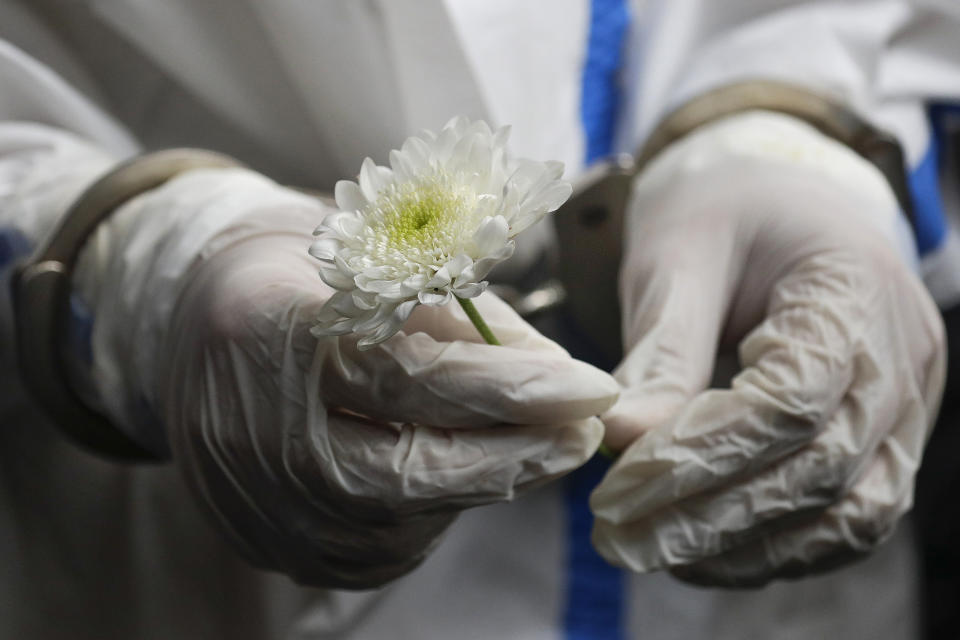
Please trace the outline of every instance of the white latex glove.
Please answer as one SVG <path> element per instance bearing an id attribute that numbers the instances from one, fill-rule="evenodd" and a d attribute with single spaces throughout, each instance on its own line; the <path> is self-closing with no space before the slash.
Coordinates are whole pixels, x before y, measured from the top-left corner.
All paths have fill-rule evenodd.
<path id="1" fill-rule="evenodd" d="M 638 179 L 629 212 L 621 287 L 626 357 L 615 373 L 623 388 L 619 403 L 604 416 L 609 446 L 625 450 L 592 496 L 595 547 L 611 562 L 640 572 L 672 567 L 678 576 L 697 583 L 745 586 L 826 569 L 863 554 L 885 539 L 911 504 L 914 477 L 942 392 L 945 367 L 944 333 L 938 311 L 906 260 L 898 254 L 898 207 L 881 174 L 854 153 L 790 117 L 757 112 L 733 117 L 697 131 L 669 148 Z M 718 350 L 738 345 L 741 368 L 728 389 L 708 389 Z"/>
<path id="2" fill-rule="evenodd" d="M 611 406 L 619 390 L 612 377 L 567 355 L 560 347 L 538 334 L 492 294 L 479 297 L 477 305 L 504 346 L 486 346 L 458 306 L 417 310 L 397 336 L 371 351 L 359 352 L 352 337 L 316 339 L 308 332 L 330 291 L 317 276 L 318 263 L 307 254 L 312 232 L 327 210 L 321 205 L 243 170 L 193 172 L 128 205 L 94 242 L 92 250 L 109 257 L 85 268 L 86 296 L 94 301 L 101 395 L 113 380 L 121 394 L 136 393 L 122 387 L 135 380 L 166 428 L 174 460 L 213 519 L 253 564 L 286 572 L 301 583 L 344 588 L 373 588 L 416 567 L 457 513 L 464 508 L 513 498 L 517 492 L 538 486 L 583 464 L 599 445 L 603 429 L 597 415 Z M 133 341 L 136 355 L 124 358 L 124 340 Z"/>

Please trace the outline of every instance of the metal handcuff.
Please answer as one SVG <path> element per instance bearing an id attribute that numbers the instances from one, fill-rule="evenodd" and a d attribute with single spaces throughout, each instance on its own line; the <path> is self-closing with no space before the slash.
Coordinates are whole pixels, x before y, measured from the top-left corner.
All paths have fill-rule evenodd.
<path id="1" fill-rule="evenodd" d="M 87 449 L 117 461 L 142 462 L 158 460 L 158 456 L 136 442 L 98 413 L 86 406 L 70 386 L 64 360 L 68 332 L 71 278 L 77 259 L 85 241 L 100 223 L 126 202 L 144 192 L 161 185 L 177 175 L 193 169 L 237 167 L 241 164 L 225 155 L 197 149 L 172 149 L 147 154 L 125 162 L 97 181 L 83 193 L 62 218 L 59 224 L 25 261 L 17 266 L 13 278 L 13 291 L 19 368 L 22 381 L 33 398 L 68 438 Z"/>
<path id="2" fill-rule="evenodd" d="M 623 358 L 617 285 L 622 251 L 623 218 L 628 205 L 632 184 L 652 159 L 674 142 L 707 124 L 746 111 L 761 110 L 777 112 L 792 116 L 813 126 L 825 135 L 849 147 L 877 168 L 886 178 L 911 226 L 916 229 L 914 212 L 909 195 L 904 155 L 899 143 L 892 135 L 873 126 L 840 102 L 807 89 L 784 83 L 762 80 L 749 80 L 709 91 L 691 100 L 662 120 L 635 156 L 617 156 L 595 166 L 574 185 L 573 195 L 554 216 L 558 237 L 557 282 L 548 284 L 551 289 L 561 289 L 548 298 L 562 301 L 565 318 L 579 334 L 588 336 L 604 362 L 617 363 Z"/>
<path id="3" fill-rule="evenodd" d="M 826 135 L 844 143 L 877 167 L 887 178 L 908 218 L 913 222 L 902 150 L 894 137 L 872 126 L 840 103 L 796 86 L 766 81 L 751 81 L 726 86 L 699 96 L 665 118 L 636 155 L 618 155 L 595 164 L 575 182 L 572 197 L 553 215 L 558 237 L 558 256 L 542 284 L 524 292 L 501 287 L 495 290 L 527 319 L 558 308 L 579 332 L 588 336 L 606 359 L 616 362 L 622 352 L 617 284 L 620 265 L 623 221 L 633 181 L 660 151 L 697 128 L 724 117 L 749 110 L 766 110 L 784 113 L 808 122 Z M 174 149 L 151 153 L 120 165 L 84 192 L 44 243 L 18 269 L 13 282 L 20 374 L 28 390 L 70 440 L 116 461 L 139 462 L 155 460 L 156 456 L 84 404 L 70 386 L 63 363 L 69 313 L 70 278 L 82 245 L 98 224 L 122 204 L 188 170 L 203 168 L 229 168 L 243 165 L 225 155 L 196 149 Z"/>

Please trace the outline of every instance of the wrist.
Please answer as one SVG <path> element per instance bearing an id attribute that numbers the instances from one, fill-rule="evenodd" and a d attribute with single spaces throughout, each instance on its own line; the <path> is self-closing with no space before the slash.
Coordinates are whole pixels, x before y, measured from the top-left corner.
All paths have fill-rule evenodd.
<path id="1" fill-rule="evenodd" d="M 916 268 L 916 248 L 893 187 L 881 171 L 850 147 L 823 133 L 811 124 L 791 115 L 763 110 L 737 113 L 704 124 L 672 143 L 647 162 L 640 174 L 636 189 L 660 189 L 670 179 L 679 175 L 697 176 L 722 167 L 742 165 L 745 180 L 751 175 L 751 166 L 777 167 L 781 170 L 807 176 L 809 180 L 830 182 L 840 186 L 846 192 L 857 196 L 864 204 L 860 211 L 862 223 L 878 230 L 911 268 Z"/>
<path id="2" fill-rule="evenodd" d="M 59 223 L 20 266 L 16 280 L 17 343 L 20 353 L 20 368 L 23 379 L 37 401 L 73 439 L 100 453 L 123 459 L 144 459 L 166 451 L 139 423 L 110 410 L 112 403 L 127 400 L 114 397 L 115 388 L 104 394 L 94 375 L 90 385 L 87 366 L 79 365 L 76 357 L 64 357 L 73 346 L 67 336 L 75 335 L 76 319 L 71 312 L 79 306 L 75 295 L 71 306 L 72 277 L 81 247 L 86 238 L 123 203 L 138 192 L 154 187 L 177 172 L 193 166 L 226 163 L 222 157 L 198 152 L 170 152 L 128 162 L 95 181 L 69 208 Z M 88 298 L 90 310 L 106 324 L 113 318 L 115 306 L 105 307 Z M 91 394 L 80 395 L 82 389 L 95 389 L 106 410 L 107 418 L 90 406 Z M 87 268 L 86 272 L 97 274 L 97 270 Z M 94 374 L 97 360 L 94 348 Z"/>
<path id="3" fill-rule="evenodd" d="M 24 385 L 35 391 L 35 386 L 23 374 L 28 370 L 36 373 L 40 359 L 48 360 L 56 357 L 57 365 L 50 374 L 57 377 L 57 385 L 67 390 L 74 399 L 67 370 L 73 362 L 66 352 L 71 340 L 67 338 L 71 328 L 67 306 L 58 317 L 59 334 L 55 342 L 50 335 L 41 335 L 35 322 L 37 313 L 25 308 L 26 302 L 16 286 L 31 263 L 31 253 L 36 256 L 78 196 L 116 161 L 111 155 L 66 131 L 30 122 L 0 122 L 0 246 L 0 279 L 7 294 L 0 296 L 0 319 L 5 340 L 9 347 L 2 358 L 12 379 L 4 390 L 5 401 L 34 404 L 52 414 L 60 409 L 59 397 L 48 394 L 24 394 Z M 57 262 L 33 266 L 32 273 L 42 279 L 57 279 Z M 35 347 L 24 343 L 25 332 L 40 340 Z M 69 287 L 63 286 L 61 290 L 65 299 L 69 297 Z M 64 422 L 54 416 L 54 422 Z"/>
<path id="4" fill-rule="evenodd" d="M 92 363 L 90 376 L 105 413 L 117 424 L 122 424 L 144 439 L 166 447 L 166 434 L 159 419 L 161 413 L 158 396 L 166 358 L 176 337 L 169 334 L 174 310 L 191 313 L 203 310 L 178 309 L 182 292 L 202 264 L 225 247 L 249 237 L 277 232 L 285 217 L 278 212 L 300 207 L 317 211 L 319 205 L 315 199 L 283 187 L 248 169 L 219 167 L 193 169 L 183 173 L 129 201 L 96 230 L 80 253 L 75 285 L 95 317 L 91 338 Z M 306 251 L 315 219 L 303 225 L 303 254 L 306 260 Z"/>

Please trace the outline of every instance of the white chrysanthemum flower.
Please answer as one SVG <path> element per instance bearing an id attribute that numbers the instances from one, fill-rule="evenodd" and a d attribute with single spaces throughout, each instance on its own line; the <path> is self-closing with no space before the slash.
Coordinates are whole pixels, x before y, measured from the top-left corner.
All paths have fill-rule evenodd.
<path id="1" fill-rule="evenodd" d="M 399 150 L 390 152 L 390 168 L 375 165 L 369 157 L 363 162 L 358 181 L 339 181 L 334 190 L 339 211 L 328 215 L 314 233 L 317 237 L 309 252 L 322 263 L 319 274 L 325 283 L 337 290 L 320 312 L 314 335 L 360 334 L 359 348 L 368 348 L 395 335 L 417 304 L 444 305 L 454 296 L 465 300 L 479 295 L 488 285 L 484 279 L 493 266 L 513 254 L 515 236 L 561 205 L 571 194 L 571 185 L 559 179 L 563 171 L 563 163 L 510 158 L 506 150 L 509 127 L 493 132 L 485 122 L 454 118 L 437 135 L 429 131 L 407 139 Z"/>

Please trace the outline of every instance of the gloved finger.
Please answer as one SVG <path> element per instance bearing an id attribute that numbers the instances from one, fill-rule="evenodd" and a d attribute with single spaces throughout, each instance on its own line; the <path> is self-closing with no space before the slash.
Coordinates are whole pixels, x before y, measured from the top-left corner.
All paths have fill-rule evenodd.
<path id="1" fill-rule="evenodd" d="M 919 461 L 925 436 L 935 416 L 944 374 L 943 337 L 938 315 L 927 297 L 910 275 L 898 270 L 896 274 L 908 276 L 909 283 L 898 277 L 887 285 L 885 295 L 890 298 L 878 305 L 897 317 L 875 323 L 862 332 L 862 345 L 855 358 L 856 380 L 839 408 L 813 443 L 756 478 L 719 492 L 717 504 L 710 509 L 692 508 L 694 519 L 716 517 L 718 522 L 734 523 L 725 530 L 713 532 L 712 543 L 701 546 L 700 556 L 721 554 L 769 531 L 797 529 L 794 518 L 807 518 L 842 499 L 876 459 L 878 444 L 885 439 L 886 446 L 902 453 L 903 482 L 914 473 Z M 738 517 L 721 518 L 717 509 L 724 498 L 728 500 L 739 493 L 749 510 Z M 707 498 L 694 497 L 689 503 L 710 504 Z M 890 349 L 905 356 L 891 358 Z M 693 554 L 679 562 L 687 562 L 699 556 Z M 904 297 L 912 301 L 903 305 Z M 892 286 L 893 281 L 905 286 Z"/>
<path id="2" fill-rule="evenodd" d="M 710 390 L 699 395 L 670 423 L 646 435 L 625 451 L 590 498 L 596 519 L 615 525 L 644 519 L 658 509 L 698 493 L 724 486 L 742 477 L 748 477 L 813 440 L 828 417 L 834 413 L 852 381 L 855 345 L 869 327 L 868 313 L 861 306 L 861 292 L 849 289 L 868 286 L 816 258 L 779 282 L 771 297 L 769 317 L 742 342 L 740 356 L 745 368 L 735 379 L 731 390 Z M 880 377 L 882 370 L 866 374 Z"/>
<path id="3" fill-rule="evenodd" d="M 486 323 L 502 345 L 529 350 L 540 350 L 563 354 L 567 353 L 561 346 L 541 334 L 522 318 L 505 302 L 494 294 L 488 291 L 472 300 Z M 484 343 L 483 339 L 457 302 L 452 301 L 443 307 L 436 307 L 424 305 L 418 306 L 404 325 L 402 330 L 404 334 L 409 335 L 418 332 L 424 332 L 440 342 L 451 342 L 459 340 L 476 343 Z"/>
<path id="4" fill-rule="evenodd" d="M 391 431 L 387 437 L 372 438 L 371 432 L 379 428 L 370 424 L 366 429 L 357 429 L 331 423 L 330 442 L 338 481 L 351 495 L 387 505 L 393 514 L 407 514 L 438 510 L 446 511 L 513 499 L 519 492 L 536 487 L 575 469 L 587 461 L 596 450 L 603 435 L 603 425 L 597 417 L 563 424 L 510 426 L 486 430 L 449 430 L 430 427 L 407 425 Z"/>
<path id="5" fill-rule="evenodd" d="M 615 450 L 622 450 L 640 435 L 655 428 L 674 416 L 679 409 L 708 384 L 716 352 L 723 306 L 715 299 L 717 283 L 702 274 L 676 272 L 656 277 L 648 282 L 635 313 L 637 317 L 632 332 L 642 335 L 613 374 L 622 387 L 619 401 L 602 417 L 607 427 L 606 443 Z"/>
<path id="6" fill-rule="evenodd" d="M 508 427 L 485 439 L 472 432 L 449 432 L 423 427 L 393 427 L 334 413 L 326 423 L 330 440 L 320 437 L 289 438 L 283 470 L 273 465 L 258 475 L 245 464 L 226 468 L 232 480 L 225 483 L 223 461 L 232 459 L 228 447 L 179 446 L 181 461 L 196 455 L 210 459 L 211 451 L 227 454 L 187 468 L 213 471 L 191 477 L 205 487 L 199 495 L 207 495 L 213 482 L 218 501 L 207 505 L 247 558 L 259 565 L 280 569 L 306 584 L 323 575 L 325 587 L 354 588 L 382 584 L 409 571 L 423 560 L 431 544 L 463 508 L 506 500 L 575 469 L 591 456 L 602 438 L 602 424 L 595 418 L 562 427 Z M 277 530 L 291 529 L 285 533 L 297 541 L 297 531 L 309 531 L 312 537 L 301 545 L 276 545 Z M 299 491 L 280 490 L 265 478 L 274 478 L 285 486 L 300 487 Z M 239 533 L 234 525 L 238 520 L 245 524 Z M 289 522 L 289 514 L 296 514 L 295 522 Z M 255 473 L 251 482 L 241 480 Z"/>
<path id="7" fill-rule="evenodd" d="M 757 474 L 716 490 L 699 493 L 662 508 L 643 518 L 618 525 L 598 523 L 594 542 L 601 554 L 636 571 L 647 571 L 694 562 L 704 557 L 722 554 L 770 531 L 787 526 L 797 518 L 813 512 L 818 514 L 839 500 L 862 475 L 880 440 L 899 422 L 922 431 L 926 415 L 920 402 L 901 403 L 896 390 L 885 388 L 894 380 L 910 384 L 909 377 L 892 375 L 888 377 L 866 377 L 859 386 L 854 387 L 812 443 Z M 863 367 L 874 368 L 863 356 Z"/>
<path id="8" fill-rule="evenodd" d="M 822 514 L 814 515 L 783 529 L 766 533 L 758 539 L 719 555 L 673 570 L 680 579 L 706 586 L 742 587 L 759 587 L 776 578 L 798 578 L 808 574 L 827 571 L 862 557 L 891 535 L 898 521 L 911 505 L 915 471 L 919 464 L 922 446 L 922 435 L 909 428 L 898 428 L 896 433 L 882 442 L 869 469 L 844 498 L 826 509 Z"/>
<path id="9" fill-rule="evenodd" d="M 320 575 L 327 588 L 368 588 L 405 574 L 423 560 L 432 541 L 455 519 L 455 512 L 438 512 L 401 520 L 370 509 L 362 516 L 363 504 L 334 504 L 326 499 L 328 492 L 337 492 L 337 479 L 319 475 L 330 466 L 318 466 L 309 449 L 317 444 L 304 435 L 305 423 L 281 409 L 275 432 L 253 429 L 222 429 L 208 419 L 185 415 L 187 428 L 176 429 L 170 434 L 177 461 L 207 511 L 243 556 L 255 565 L 283 571 L 302 584 L 314 584 Z M 301 437 L 285 441 L 283 456 L 262 455 L 250 456 L 250 452 L 266 453 L 274 449 L 280 433 L 298 431 Z M 363 421 L 347 416 L 331 417 L 342 430 L 364 429 Z"/>
<path id="10" fill-rule="evenodd" d="M 709 544 L 701 545 L 699 556 L 721 554 L 769 531 L 796 529 L 793 519 L 819 513 L 818 506 L 827 507 L 841 500 L 875 459 L 878 443 L 886 437 L 887 447 L 901 452 L 903 474 L 912 475 L 919 463 L 924 437 L 935 416 L 944 373 L 943 336 L 936 311 L 914 281 L 902 282 L 903 288 L 891 287 L 897 293 L 888 293 L 902 303 L 905 296 L 912 301 L 908 304 L 891 305 L 889 300 L 881 306 L 897 317 L 879 325 L 881 333 L 872 337 L 865 331 L 863 347 L 856 357 L 857 379 L 838 410 L 812 444 L 756 478 L 718 494 L 715 506 L 705 498 L 695 497 L 685 503 L 691 522 L 714 521 L 734 525 L 712 533 Z M 729 510 L 726 518 L 721 518 L 718 507 L 738 494 L 749 508 L 739 519 Z M 683 563 L 698 559 L 694 552 L 677 561 Z M 896 353 L 909 354 L 901 358 L 890 358 L 890 348 Z M 690 508 L 699 499 L 707 508 Z"/>
<path id="11" fill-rule="evenodd" d="M 494 346 L 461 341 L 441 342 L 422 332 L 409 335 L 398 335 L 375 349 L 358 352 L 346 338 L 336 343 L 322 343 L 317 347 L 325 350 L 327 364 L 321 390 L 327 401 L 379 420 L 407 422 L 440 427 L 479 427 L 500 424 L 551 424 L 583 419 L 596 415 L 612 406 L 620 389 L 609 375 L 560 351 Z"/>
<path id="12" fill-rule="evenodd" d="M 601 440 L 603 426 L 597 418 L 557 425 L 506 426 L 490 430 L 454 431 L 408 425 L 382 424 L 355 416 L 327 412 L 312 384 L 321 374 L 314 369 L 288 402 L 276 405 L 267 423 L 257 409 L 261 397 L 276 397 L 281 375 L 249 376 L 243 366 L 244 349 L 196 350 L 185 344 L 178 355 L 191 360 L 200 359 L 207 374 L 189 386 L 172 379 L 170 402 L 166 403 L 175 458 L 217 520 L 259 564 L 287 569 L 304 582 L 335 568 L 338 557 L 356 557 L 345 551 L 362 547 L 389 578 L 409 568 L 451 519 L 451 512 L 474 505 L 503 500 L 578 467 L 592 455 Z M 298 568 L 296 556 L 307 550 L 320 554 Z M 276 545 L 278 536 L 291 544 Z M 310 540 L 303 540 L 301 532 L 310 532 Z M 366 572 L 356 567 L 358 577 Z"/>
<path id="13" fill-rule="evenodd" d="M 265 550 L 276 558 L 266 564 L 266 568 L 279 569 L 300 584 L 339 589 L 369 589 L 382 586 L 408 573 L 421 564 L 428 555 L 434 542 L 457 517 L 457 513 L 447 512 L 413 517 L 398 521 L 376 523 L 326 520 L 323 532 L 332 534 L 322 540 L 317 540 L 307 549 L 278 549 L 275 545 Z M 323 576 L 322 584 L 317 584 L 316 576 Z"/>
<path id="14" fill-rule="evenodd" d="M 735 236 L 722 226 L 687 225 L 682 212 L 711 207 L 714 203 L 690 202 L 685 190 L 662 192 L 650 197 L 640 181 L 628 221 L 626 259 L 620 272 L 620 297 L 623 314 L 623 339 L 628 348 L 626 357 L 614 373 L 623 390 L 617 404 L 603 416 L 607 429 L 606 444 L 615 450 L 621 450 L 643 433 L 663 424 L 709 383 L 721 330 L 737 278 L 735 273 L 742 261 L 735 247 Z M 664 220 L 676 220 L 666 227 Z"/>
<path id="15" fill-rule="evenodd" d="M 369 421 L 345 420 L 332 417 L 328 423 L 327 439 L 314 437 L 304 439 L 305 453 L 318 464 L 298 466 L 309 475 L 321 472 L 324 476 L 335 477 L 334 490 L 355 515 L 367 505 L 372 517 L 379 511 L 399 516 L 428 512 L 458 510 L 474 506 L 513 499 L 519 492 L 538 486 L 577 468 L 589 459 L 599 445 L 603 432 L 602 423 L 596 418 L 551 425 L 515 425 L 486 430 L 450 430 L 411 425 L 384 425 Z M 301 477 L 305 484 L 311 482 L 310 477 Z"/>

